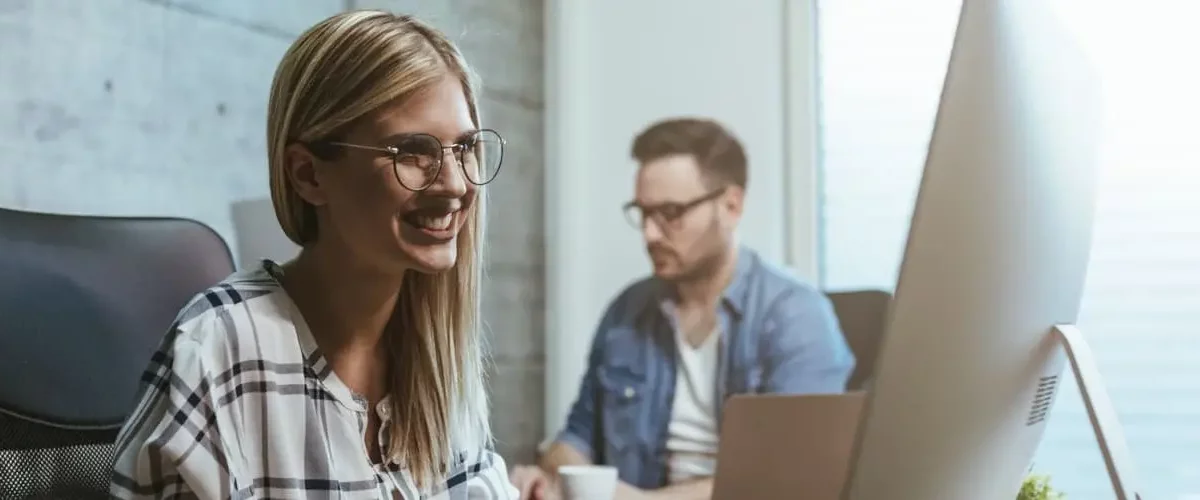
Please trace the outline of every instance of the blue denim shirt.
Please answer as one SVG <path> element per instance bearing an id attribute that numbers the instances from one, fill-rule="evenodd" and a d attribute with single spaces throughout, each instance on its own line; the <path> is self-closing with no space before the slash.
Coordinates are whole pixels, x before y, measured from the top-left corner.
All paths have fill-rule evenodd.
<path id="1" fill-rule="evenodd" d="M 668 426 L 674 401 L 676 352 L 674 319 L 668 288 L 659 279 L 649 278 L 632 284 L 615 299 L 604 315 L 595 335 L 580 393 L 557 440 L 570 445 L 596 463 L 617 466 L 621 480 L 641 488 L 658 488 L 666 484 Z M 750 249 L 740 248 L 735 277 L 725 291 L 717 315 L 723 334 L 717 388 L 719 401 L 737 393 L 842 393 L 855 364 L 827 296 L 781 269 L 769 265 Z"/>

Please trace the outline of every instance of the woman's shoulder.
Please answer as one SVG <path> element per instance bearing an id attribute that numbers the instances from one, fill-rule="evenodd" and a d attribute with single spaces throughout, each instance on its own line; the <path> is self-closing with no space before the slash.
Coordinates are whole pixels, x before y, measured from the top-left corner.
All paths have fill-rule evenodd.
<path id="1" fill-rule="evenodd" d="M 200 352 L 217 352 L 237 355 L 237 353 L 264 353 L 264 346 L 286 338 L 294 344 L 296 326 L 289 300 L 279 283 L 262 268 L 254 270 L 240 271 L 192 297 L 179 313 L 170 328 L 164 347 L 168 348 L 184 343 L 198 347 Z"/>

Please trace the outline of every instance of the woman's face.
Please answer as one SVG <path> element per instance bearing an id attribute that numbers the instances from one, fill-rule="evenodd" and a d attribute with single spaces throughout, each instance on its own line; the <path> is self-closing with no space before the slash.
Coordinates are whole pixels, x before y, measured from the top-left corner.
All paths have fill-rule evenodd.
<path id="1" fill-rule="evenodd" d="M 465 141 L 475 129 L 461 83 L 449 74 L 439 83 L 405 101 L 389 105 L 358 123 L 339 142 L 374 147 L 405 147 L 406 136 L 425 134 L 439 140 L 446 148 L 441 152 L 442 166 L 435 176 L 429 175 L 429 186 L 421 191 L 410 190 L 398 182 L 391 154 L 345 146 L 334 161 L 312 160 L 311 182 L 305 182 L 304 167 L 293 167 L 295 183 L 300 195 L 318 208 L 318 239 L 333 238 L 356 261 L 350 265 L 363 265 L 397 271 L 412 269 L 422 272 L 436 272 L 453 268 L 457 257 L 457 237 L 467 221 L 477 194 L 477 186 L 469 182 L 450 146 Z"/>

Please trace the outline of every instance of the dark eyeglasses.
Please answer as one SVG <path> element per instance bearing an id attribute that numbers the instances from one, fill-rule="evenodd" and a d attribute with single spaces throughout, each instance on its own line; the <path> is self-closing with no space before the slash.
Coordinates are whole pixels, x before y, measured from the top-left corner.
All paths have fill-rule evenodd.
<path id="1" fill-rule="evenodd" d="M 499 133 L 491 129 L 480 129 L 457 143 L 445 147 L 438 138 L 428 134 L 416 133 L 403 136 L 394 144 L 382 147 L 330 141 L 329 145 L 381 152 L 391 157 L 395 177 L 402 186 L 413 191 L 424 191 L 436 182 L 444 163 L 445 151 L 450 149 L 469 182 L 481 186 L 493 181 L 501 167 L 506 143 Z"/>
<path id="2" fill-rule="evenodd" d="M 626 204 L 623 208 L 626 218 L 633 227 L 641 229 L 647 219 L 652 220 L 661 228 L 667 227 L 693 209 L 701 204 L 715 199 L 726 192 L 726 188 L 723 187 L 691 200 L 680 203 L 665 203 L 652 206 L 642 206 L 632 201 Z"/>

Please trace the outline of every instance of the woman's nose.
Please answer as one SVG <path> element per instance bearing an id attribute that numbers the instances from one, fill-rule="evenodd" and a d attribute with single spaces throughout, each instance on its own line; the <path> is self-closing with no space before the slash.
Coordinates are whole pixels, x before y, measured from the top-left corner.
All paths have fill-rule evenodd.
<path id="1" fill-rule="evenodd" d="M 437 194 L 449 197 L 460 197 L 466 194 L 470 187 L 457 154 L 448 147 L 443 153 L 442 167 L 433 183 L 426 191 L 431 194 Z"/>

